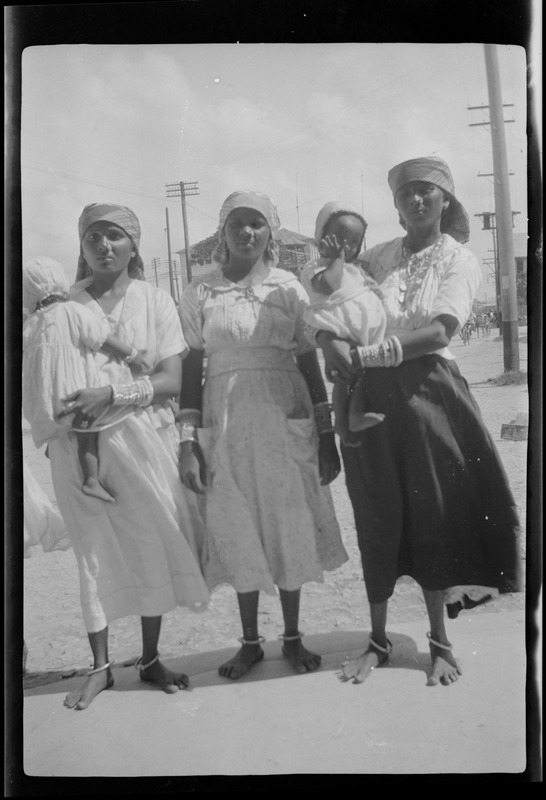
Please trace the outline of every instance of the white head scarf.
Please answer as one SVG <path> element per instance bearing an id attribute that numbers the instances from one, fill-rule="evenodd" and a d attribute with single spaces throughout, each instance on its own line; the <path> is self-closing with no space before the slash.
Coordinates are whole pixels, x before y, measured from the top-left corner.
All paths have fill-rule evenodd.
<path id="1" fill-rule="evenodd" d="M 263 259 L 270 266 L 275 266 L 278 262 L 278 247 L 274 240 L 274 234 L 281 228 L 277 210 L 273 202 L 266 194 L 250 190 L 239 190 L 229 195 L 224 202 L 220 211 L 218 230 L 219 241 L 212 254 L 213 260 L 224 266 L 228 261 L 229 253 L 225 237 L 225 224 L 231 212 L 237 208 L 248 208 L 258 211 L 266 220 L 271 232 L 271 239 Z"/>

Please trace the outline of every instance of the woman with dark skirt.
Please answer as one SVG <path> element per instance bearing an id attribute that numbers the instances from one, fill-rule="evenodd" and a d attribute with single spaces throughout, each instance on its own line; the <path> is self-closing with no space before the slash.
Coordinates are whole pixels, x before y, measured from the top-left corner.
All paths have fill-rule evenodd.
<path id="1" fill-rule="evenodd" d="M 478 406 L 448 347 L 451 339 L 469 317 L 482 276 L 477 258 L 462 244 L 469 239 L 468 215 L 456 197 L 449 165 L 437 157 L 411 159 L 391 169 L 388 180 L 405 236 L 374 247 L 361 255 L 363 268 L 377 281 L 383 292 L 388 316 L 386 338 L 378 345 L 359 348 L 324 331 L 316 333 L 316 342 L 324 351 L 327 377 L 352 381 L 361 375 L 357 388 L 367 409 L 385 414 L 384 423 L 361 433 L 358 447 L 342 447 L 348 489 L 354 513 L 371 616 L 371 634 L 366 652 L 343 664 L 342 678 L 361 684 L 375 667 L 387 661 L 392 649 L 386 630 L 388 601 L 400 576 L 412 576 L 423 590 L 430 625 L 429 640 L 432 664 L 429 684 L 451 685 L 462 674 L 446 632 L 444 604 L 449 618 L 493 598 L 522 589 L 519 525 L 516 507 L 499 455 L 482 419 Z"/>

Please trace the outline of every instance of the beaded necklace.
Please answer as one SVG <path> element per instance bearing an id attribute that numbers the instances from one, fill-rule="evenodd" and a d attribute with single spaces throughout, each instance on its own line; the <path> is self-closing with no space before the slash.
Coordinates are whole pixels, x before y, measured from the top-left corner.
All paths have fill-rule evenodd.
<path id="1" fill-rule="evenodd" d="M 397 271 L 398 275 L 398 301 L 401 308 L 405 307 L 407 299 L 409 301 L 408 289 L 412 289 L 410 295 L 414 295 L 421 284 L 429 269 L 436 259 L 444 243 L 444 236 L 442 235 L 433 245 L 418 253 L 413 253 L 410 249 L 407 241 L 407 237 L 403 240 L 402 247 L 402 259 L 399 267 Z"/>

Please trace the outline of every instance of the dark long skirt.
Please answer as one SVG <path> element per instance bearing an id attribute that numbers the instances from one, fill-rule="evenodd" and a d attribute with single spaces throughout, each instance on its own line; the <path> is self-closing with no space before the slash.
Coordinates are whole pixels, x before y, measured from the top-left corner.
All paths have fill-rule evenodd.
<path id="1" fill-rule="evenodd" d="M 455 362 L 435 355 L 429 355 L 402 363 L 398 368 L 369 369 L 355 391 L 364 392 L 366 409 L 387 415 L 384 422 L 361 433 L 362 443 L 358 448 L 342 448 L 348 491 L 353 507 L 368 599 L 372 603 L 382 603 L 392 595 L 396 581 L 402 575 L 412 576 L 425 590 L 441 590 L 460 585 L 477 585 L 497 588 L 502 593 L 521 591 L 522 586 L 518 515 L 506 474 L 494 443 L 482 420 L 479 408 Z"/>

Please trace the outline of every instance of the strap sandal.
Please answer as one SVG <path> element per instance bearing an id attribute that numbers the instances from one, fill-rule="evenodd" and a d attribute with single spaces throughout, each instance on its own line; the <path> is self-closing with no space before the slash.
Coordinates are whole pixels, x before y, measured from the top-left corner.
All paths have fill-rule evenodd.
<path id="1" fill-rule="evenodd" d="M 279 635 L 279 639 L 285 642 L 288 642 L 300 640 L 305 634 L 302 632 L 298 632 L 297 634 L 290 636 L 284 635 L 286 634 L 281 634 Z"/>
<path id="2" fill-rule="evenodd" d="M 431 633 L 429 632 L 426 634 L 430 644 L 444 650 L 450 651 L 453 649 L 453 645 L 449 643 L 447 644 L 443 644 L 432 638 Z"/>
<path id="3" fill-rule="evenodd" d="M 248 640 L 243 637 L 245 636 L 238 638 L 238 640 L 241 644 L 245 645 L 258 645 L 263 643 L 266 641 L 265 637 L 261 636 L 260 636 L 255 640 Z"/>
<path id="4" fill-rule="evenodd" d="M 113 662 L 114 661 L 110 661 L 105 664 L 95 668 L 87 673 L 87 677 L 91 676 L 92 675 L 106 670 L 110 667 Z"/>

